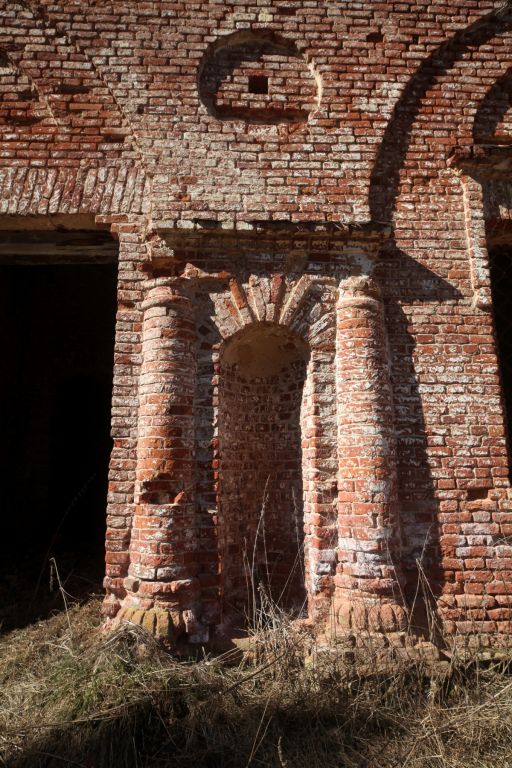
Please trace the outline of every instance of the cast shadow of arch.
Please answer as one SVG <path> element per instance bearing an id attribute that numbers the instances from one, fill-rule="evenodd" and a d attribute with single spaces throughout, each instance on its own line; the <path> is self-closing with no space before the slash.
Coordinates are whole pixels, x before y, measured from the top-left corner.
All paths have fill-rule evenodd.
<path id="1" fill-rule="evenodd" d="M 494 84 L 489 90 L 479 104 L 473 125 L 473 138 L 476 144 L 495 141 L 496 130 L 507 112 L 512 105 L 512 67 L 509 67 L 505 73 Z M 512 135 L 510 139 L 512 142 Z"/>
<path id="2" fill-rule="evenodd" d="M 391 365 L 391 378 L 394 401 L 398 462 L 397 468 L 400 509 L 401 561 L 406 601 L 411 608 L 411 623 L 414 630 L 425 636 L 434 636 L 440 642 L 438 628 L 432 618 L 435 613 L 435 600 L 440 596 L 443 585 L 442 557 L 439 523 L 439 501 L 433 477 L 430 455 L 444 445 L 442 435 L 431 434 L 427 427 L 423 404 L 422 387 L 429 387 L 428 375 L 421 384 L 415 361 L 415 350 L 418 342 L 410 327 L 411 321 L 404 309 L 404 305 L 455 303 L 461 298 L 460 292 L 448 282 L 410 257 L 404 252 L 393 246 L 383 253 L 377 269 L 377 276 L 382 287 L 385 302 Z"/>
<path id="3" fill-rule="evenodd" d="M 442 555 L 439 532 L 439 506 L 429 456 L 435 446 L 429 444 L 420 382 L 413 355 L 418 341 L 411 331 L 403 305 L 425 302 L 442 309 L 443 302 L 457 302 L 462 296 L 457 289 L 397 247 L 393 232 L 378 270 L 385 297 L 392 364 L 392 378 L 397 424 L 399 489 L 400 493 L 405 588 L 409 602 L 419 596 L 418 585 L 422 580 L 426 596 L 437 598 L 443 589 Z M 506 8 L 487 14 L 451 37 L 427 56 L 407 83 L 394 108 L 377 153 L 370 179 L 369 204 L 372 222 L 392 222 L 399 192 L 400 174 L 409 150 L 410 137 L 426 93 L 470 49 L 479 47 L 496 35 L 512 30 L 512 8 Z M 413 623 L 420 625 L 426 622 L 428 600 L 417 600 Z M 418 562 L 429 583 L 420 578 Z M 436 442 L 438 436 L 431 436 L 431 442 Z"/>
<path id="4" fill-rule="evenodd" d="M 503 119 L 506 113 L 512 104 L 512 67 L 510 67 L 493 85 L 482 100 L 478 108 L 473 127 L 473 136 L 475 143 L 479 143 L 492 142 L 495 138 L 496 130 Z"/>
<path id="5" fill-rule="evenodd" d="M 399 175 L 408 152 L 410 135 L 419 112 L 422 100 L 438 78 L 452 68 L 459 59 L 472 48 L 477 48 L 486 43 L 492 36 L 512 30 L 512 7 L 501 12 L 495 11 L 482 17 L 466 28 L 458 32 L 431 53 L 420 65 L 405 87 L 393 110 L 378 151 L 371 175 L 369 197 L 370 214 L 372 221 L 391 221 L 394 213 L 399 187 Z"/>
<path id="6" fill-rule="evenodd" d="M 504 245 L 508 245 L 512 240 L 512 220 L 503 216 L 502 211 L 512 208 L 512 178 L 489 178 L 481 177 L 483 200 L 483 209 L 486 232 L 487 250 Z"/>

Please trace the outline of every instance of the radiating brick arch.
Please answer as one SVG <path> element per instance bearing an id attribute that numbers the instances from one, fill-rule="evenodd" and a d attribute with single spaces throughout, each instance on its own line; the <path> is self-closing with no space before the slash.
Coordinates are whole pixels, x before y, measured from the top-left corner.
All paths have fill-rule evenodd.
<path id="1" fill-rule="evenodd" d="M 221 338 L 225 340 L 251 323 L 268 322 L 286 326 L 303 338 L 313 347 L 326 343 L 329 338 L 334 344 L 335 314 L 335 284 L 328 281 L 317 280 L 308 274 L 300 277 L 276 274 L 269 276 L 251 275 L 245 280 L 233 277 L 224 291 L 212 294 L 212 299 L 217 310 L 213 320 L 217 326 Z"/>

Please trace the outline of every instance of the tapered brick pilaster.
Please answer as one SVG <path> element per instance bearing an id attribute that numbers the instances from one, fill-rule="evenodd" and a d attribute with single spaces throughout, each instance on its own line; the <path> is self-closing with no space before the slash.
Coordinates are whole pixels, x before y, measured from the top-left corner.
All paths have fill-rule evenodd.
<path id="1" fill-rule="evenodd" d="M 345 627 L 392 631 L 404 627 L 406 615 L 402 605 L 398 566 L 399 546 L 397 482 L 393 408 L 384 309 L 378 289 L 374 282 L 365 278 L 350 278 L 341 284 L 337 309 L 336 364 L 338 425 L 339 495 L 338 513 L 339 533 L 338 568 L 336 578 L 335 609 L 338 623 Z"/>
<path id="2" fill-rule="evenodd" d="M 140 407 L 136 486 L 136 504 L 131 541 L 129 577 L 124 581 L 128 593 L 121 616 L 141 624 L 150 631 L 171 641 L 185 632 L 192 636 L 203 633 L 198 618 L 198 600 L 199 586 L 197 578 L 194 488 L 194 387 L 196 371 L 196 350 L 194 306 L 185 281 L 171 279 L 156 279 L 149 283 L 143 307 L 143 356 L 139 392 Z"/>

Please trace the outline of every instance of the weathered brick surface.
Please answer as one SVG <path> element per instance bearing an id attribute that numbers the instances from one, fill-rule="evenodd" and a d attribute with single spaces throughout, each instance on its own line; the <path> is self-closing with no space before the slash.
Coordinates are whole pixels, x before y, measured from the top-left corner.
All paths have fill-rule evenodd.
<path id="1" fill-rule="evenodd" d="M 504 415 L 492 311 L 489 246 L 512 244 L 511 61 L 512 15 L 490 0 L 334 3 L 317 0 L 104 3 L 3 2 L 0 12 L 0 226 L 28 228 L 34 216 L 62 227 L 75 215 L 112 229 L 120 244 L 111 473 L 107 542 L 107 613 L 119 611 L 163 634 L 174 628 L 201 639 L 230 612 L 230 592 L 242 594 L 244 539 L 253 542 L 266 479 L 277 476 L 269 498 L 270 561 L 282 577 L 292 558 L 297 514 L 304 523 L 304 578 L 311 617 L 322 627 L 334 615 L 343 626 L 400 629 L 417 581 L 419 561 L 447 630 L 505 632 L 510 628 L 512 584 L 512 512 Z M 282 367 L 244 376 L 240 349 L 245 333 L 247 354 L 261 354 L 267 332 L 279 326 Z M 356 278 L 363 294 L 348 300 L 343 291 Z M 162 482 L 162 496 L 145 485 Z"/>

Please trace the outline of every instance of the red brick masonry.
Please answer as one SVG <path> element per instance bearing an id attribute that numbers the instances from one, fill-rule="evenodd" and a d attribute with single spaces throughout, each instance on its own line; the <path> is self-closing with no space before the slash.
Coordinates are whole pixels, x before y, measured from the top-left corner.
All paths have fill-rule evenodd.
<path id="1" fill-rule="evenodd" d="M 171 642 L 183 635 L 196 642 L 238 629 L 254 608 L 269 598 L 290 611 L 304 606 L 316 628 L 398 632 L 419 621 L 427 602 L 444 632 L 502 637 L 512 630 L 512 511 L 506 435 L 492 307 L 489 248 L 512 245 L 512 12 L 489 0 L 418 0 L 398 2 L 308 0 L 104 2 L 4 2 L 0 10 L 0 229 L 109 228 L 119 241 L 118 304 L 107 539 L 106 616 L 132 620 Z"/>

